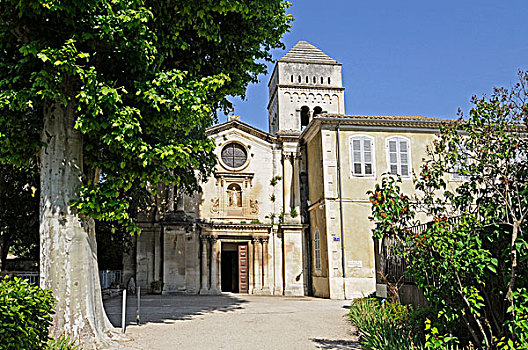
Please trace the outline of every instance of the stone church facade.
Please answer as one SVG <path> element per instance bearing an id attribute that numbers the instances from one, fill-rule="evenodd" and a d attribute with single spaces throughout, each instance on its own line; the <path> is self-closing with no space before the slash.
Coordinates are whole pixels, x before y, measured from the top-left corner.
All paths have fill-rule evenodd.
<path id="1" fill-rule="evenodd" d="M 163 294 L 217 294 L 224 292 L 293 296 L 310 295 L 336 299 L 360 297 L 376 291 L 375 245 L 371 237 L 370 206 L 366 193 L 387 172 L 402 176 L 404 190 L 412 191 L 412 170 L 417 169 L 442 120 L 420 117 L 351 116 L 345 114 L 341 69 L 342 65 L 309 43 L 300 40 L 276 65 L 269 83 L 269 132 L 262 131 L 231 115 L 227 122 L 213 126 L 206 132 L 215 142 L 218 161 L 214 175 L 202 184 L 202 192 L 191 196 L 180 196 L 173 187 L 159 187 L 155 209 L 139 218 L 142 235 L 133 238 L 133 249 L 124 259 L 124 279 L 132 277 L 145 290 L 150 290 L 153 282 L 161 281 Z"/>

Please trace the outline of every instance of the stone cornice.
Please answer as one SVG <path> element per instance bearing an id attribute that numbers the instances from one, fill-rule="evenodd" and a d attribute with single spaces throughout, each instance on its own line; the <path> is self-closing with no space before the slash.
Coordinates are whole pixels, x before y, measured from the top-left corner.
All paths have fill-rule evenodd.
<path id="1" fill-rule="evenodd" d="M 231 120 L 226 122 L 216 125 L 206 130 L 206 135 L 211 136 L 230 129 L 235 128 L 247 133 L 260 139 L 268 143 L 273 143 L 276 141 L 276 137 L 268 133 L 263 131 L 243 122 L 236 120 Z"/>
<path id="2" fill-rule="evenodd" d="M 266 230 L 267 231 L 271 229 L 272 225 L 268 224 L 249 224 L 229 223 L 203 222 L 198 224 L 198 226 L 204 229 L 224 230 L 235 231 L 244 230 L 245 232 L 252 231 L 262 231 Z"/>

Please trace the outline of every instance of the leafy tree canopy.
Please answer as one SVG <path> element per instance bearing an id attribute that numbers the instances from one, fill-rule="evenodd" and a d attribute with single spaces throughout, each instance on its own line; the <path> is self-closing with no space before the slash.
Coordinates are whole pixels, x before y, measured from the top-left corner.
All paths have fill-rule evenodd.
<path id="1" fill-rule="evenodd" d="M 437 317 L 435 325 L 428 324 L 428 346 L 446 349 L 448 343 L 457 341 L 453 334 L 484 348 L 525 349 L 528 343 L 528 117 L 528 72 L 519 72 L 519 82 L 511 89 L 498 88 L 490 98 L 473 98 L 474 107 L 468 118 L 444 125 L 433 145 L 429 148 L 420 172 L 414 179 L 415 193 L 407 195 L 402 193 L 397 180 L 387 177 L 369 193 L 376 227 L 374 231 L 374 239 L 392 239 L 397 242 L 396 246 L 409 263 L 408 272 L 423 291 Z M 419 216 L 429 218 L 427 223 L 417 227 Z"/>
<path id="2" fill-rule="evenodd" d="M 214 164 L 213 144 L 203 133 L 213 122 L 217 108 L 228 109 L 229 103 L 224 96 L 233 95 L 244 96 L 246 86 L 266 70 L 264 62 L 272 59 L 268 50 L 284 46 L 280 41 L 283 33 L 289 29 L 292 18 L 284 13 L 289 4 L 279 0 L 230 1 L 226 0 L 122 1 L 99 0 L 66 2 L 55 0 L 1 0 L 0 6 L 0 161 L 19 165 L 26 164 L 38 154 L 47 139 L 41 137 L 45 115 L 59 104 L 74 109 L 76 129 L 83 134 L 83 157 L 85 177 L 76 206 L 79 212 L 100 220 L 115 220 L 129 223 L 128 203 L 120 198 L 136 180 L 142 187 L 148 182 L 173 182 L 188 191 L 197 189 L 199 179 L 209 174 Z M 105 175 L 103 181 L 98 182 L 100 171 Z"/>

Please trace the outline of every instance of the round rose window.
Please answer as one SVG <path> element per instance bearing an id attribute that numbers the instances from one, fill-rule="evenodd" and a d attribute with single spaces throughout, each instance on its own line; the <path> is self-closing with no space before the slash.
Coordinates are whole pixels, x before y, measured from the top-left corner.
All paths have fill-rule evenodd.
<path id="1" fill-rule="evenodd" d="M 247 153 L 245 148 L 241 145 L 237 143 L 229 143 L 222 149 L 221 156 L 222 162 L 226 165 L 231 168 L 240 168 L 246 163 L 247 159 Z"/>

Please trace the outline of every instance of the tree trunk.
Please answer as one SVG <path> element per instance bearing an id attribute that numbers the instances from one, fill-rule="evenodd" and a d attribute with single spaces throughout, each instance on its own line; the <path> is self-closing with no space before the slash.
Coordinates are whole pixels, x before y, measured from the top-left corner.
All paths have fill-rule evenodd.
<path id="1" fill-rule="evenodd" d="M 7 257 L 11 244 L 11 233 L 9 232 L 4 232 L 4 234 L 0 236 L 0 271 L 6 270 L 6 266 Z"/>
<path id="2" fill-rule="evenodd" d="M 56 302 L 52 331 L 54 337 L 67 332 L 73 339 L 78 339 L 87 347 L 104 347 L 110 345 L 119 335 L 109 321 L 103 307 L 98 270 L 94 220 L 78 215 L 69 203 L 78 197 L 78 191 L 82 183 L 83 171 L 83 146 L 81 133 L 74 129 L 75 117 L 72 104 L 66 107 L 56 102 L 44 112 L 44 127 L 41 139 L 45 144 L 40 154 L 40 287 L 52 289 Z"/>

